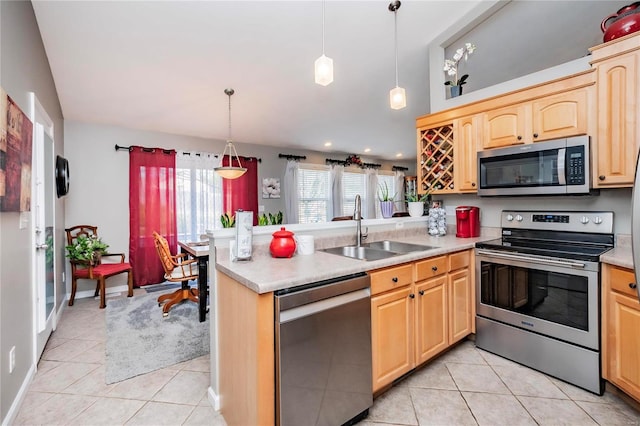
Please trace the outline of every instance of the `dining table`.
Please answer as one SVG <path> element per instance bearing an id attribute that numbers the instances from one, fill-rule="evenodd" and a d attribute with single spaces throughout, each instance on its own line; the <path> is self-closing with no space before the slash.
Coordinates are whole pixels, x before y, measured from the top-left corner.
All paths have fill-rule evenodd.
<path id="1" fill-rule="evenodd" d="M 197 282 L 198 292 L 198 303 L 199 321 L 202 322 L 206 319 L 208 295 L 208 272 L 209 250 L 209 245 L 208 241 L 192 242 L 184 242 L 178 241 L 181 252 L 197 260 L 198 266 L 198 278 Z"/>

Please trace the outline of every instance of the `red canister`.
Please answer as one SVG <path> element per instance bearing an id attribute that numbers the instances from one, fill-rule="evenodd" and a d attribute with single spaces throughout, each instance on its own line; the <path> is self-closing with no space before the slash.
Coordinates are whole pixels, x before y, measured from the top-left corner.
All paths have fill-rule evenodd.
<path id="1" fill-rule="evenodd" d="M 614 14 L 607 16 L 601 23 L 601 29 L 604 34 L 603 41 L 606 42 L 640 30 L 640 2 L 635 2 L 623 7 Z"/>
<path id="2" fill-rule="evenodd" d="M 281 230 L 273 233 L 273 238 L 270 244 L 270 252 L 273 257 L 278 258 L 288 258 L 292 257 L 296 249 L 296 243 L 293 237 L 294 233 L 286 230 L 283 226 Z"/>

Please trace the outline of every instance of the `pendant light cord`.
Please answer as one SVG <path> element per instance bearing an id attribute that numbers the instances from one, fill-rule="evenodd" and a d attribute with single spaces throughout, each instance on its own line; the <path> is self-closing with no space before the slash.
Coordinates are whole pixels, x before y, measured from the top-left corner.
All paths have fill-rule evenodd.
<path id="1" fill-rule="evenodd" d="M 323 0 L 322 3 L 322 50 L 323 56 L 325 53 L 325 0 Z"/>
<path id="2" fill-rule="evenodd" d="M 395 9 L 394 12 L 394 29 L 395 51 L 395 67 L 396 83 L 396 87 L 398 87 L 398 52 L 397 31 L 397 9 Z"/>
<path id="3" fill-rule="evenodd" d="M 229 94 L 228 97 L 228 141 L 229 143 L 232 139 L 231 136 L 231 128 L 232 130 L 231 123 L 231 94 Z"/>

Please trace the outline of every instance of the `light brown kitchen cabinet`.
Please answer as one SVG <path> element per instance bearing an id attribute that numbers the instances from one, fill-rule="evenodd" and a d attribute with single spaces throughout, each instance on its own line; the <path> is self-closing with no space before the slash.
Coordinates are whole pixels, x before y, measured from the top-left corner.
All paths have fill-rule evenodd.
<path id="1" fill-rule="evenodd" d="M 378 390 L 409 371 L 415 366 L 414 355 L 414 307 L 410 296 L 413 290 L 411 281 L 398 286 L 398 289 L 384 283 L 388 278 L 394 284 L 393 278 L 399 278 L 394 273 L 399 269 L 394 267 L 380 272 L 371 274 L 372 293 L 371 306 L 373 391 Z M 388 288 L 393 288 L 381 294 L 377 294 L 375 289 Z"/>
<path id="2" fill-rule="evenodd" d="M 640 121 L 637 116 L 640 112 L 637 102 L 640 92 L 640 35 L 636 34 L 592 48 L 592 63 L 597 70 L 597 121 L 598 125 L 597 138 L 597 147 L 594 151 L 593 163 L 595 168 L 593 186 L 602 188 L 631 186 L 634 180 L 635 166 L 640 134 Z"/>
<path id="3" fill-rule="evenodd" d="M 640 305 L 636 291 L 636 282 L 633 270 L 622 268 L 604 263 L 602 275 L 603 285 L 603 322 L 602 326 L 603 332 L 602 340 L 603 348 L 603 374 L 604 378 L 618 387 L 636 400 L 640 401 L 640 339 L 638 339 L 638 330 L 640 330 Z"/>
<path id="4" fill-rule="evenodd" d="M 481 115 L 475 115 L 455 120 L 453 121 L 454 133 L 454 160 L 455 164 L 454 171 L 454 188 L 459 192 L 477 192 L 477 160 L 478 142 L 482 139 Z"/>
<path id="5" fill-rule="evenodd" d="M 372 293 L 372 336 L 373 390 L 376 392 L 417 366 L 431 359 L 452 345 L 475 331 L 474 323 L 475 311 L 472 261 L 473 251 L 467 250 L 447 255 L 434 257 L 395 267 L 387 268 L 370 272 Z M 409 284 L 406 280 L 406 272 L 408 267 L 412 268 L 414 278 Z"/>
<path id="6" fill-rule="evenodd" d="M 509 106 L 485 112 L 483 121 L 484 135 L 482 142 L 483 149 L 487 149 L 535 142 L 553 139 L 587 134 L 589 98 L 590 87 L 584 87 L 554 95 L 541 97 L 532 101 Z"/>

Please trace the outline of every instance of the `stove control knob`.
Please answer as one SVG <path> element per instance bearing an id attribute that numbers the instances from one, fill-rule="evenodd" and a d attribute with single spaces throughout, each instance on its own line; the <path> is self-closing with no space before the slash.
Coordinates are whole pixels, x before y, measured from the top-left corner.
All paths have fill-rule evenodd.
<path id="1" fill-rule="evenodd" d="M 600 224 L 604 221 L 603 220 L 600 216 L 596 216 L 593 220 L 594 223 L 596 224 Z"/>
<path id="2" fill-rule="evenodd" d="M 506 217 L 506 220 L 510 222 L 511 221 L 513 221 L 514 217 L 512 214 L 508 214 Z"/>
<path id="3" fill-rule="evenodd" d="M 519 214 L 517 215 L 516 215 L 515 219 L 517 220 L 515 221 L 522 222 L 523 218 L 523 216 Z"/>
<path id="4" fill-rule="evenodd" d="M 582 219 L 581 217 L 580 221 L 582 224 L 587 224 L 589 222 L 589 218 L 586 216 L 582 216 Z"/>

